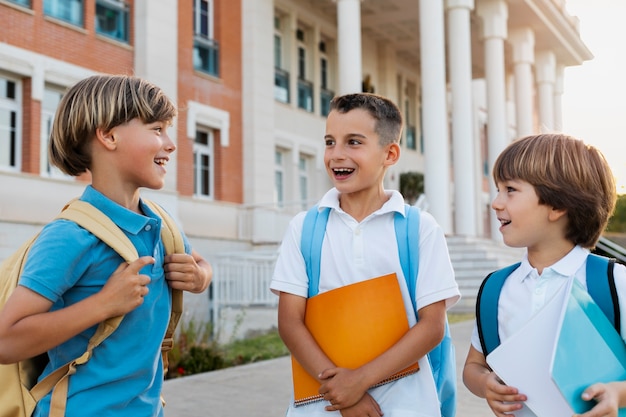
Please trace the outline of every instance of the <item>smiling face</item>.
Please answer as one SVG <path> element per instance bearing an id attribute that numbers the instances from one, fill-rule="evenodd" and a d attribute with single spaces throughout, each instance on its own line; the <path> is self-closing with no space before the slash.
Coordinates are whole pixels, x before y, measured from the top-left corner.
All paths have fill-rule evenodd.
<path id="1" fill-rule="evenodd" d="M 388 166 L 394 163 L 397 159 L 397 143 L 381 146 L 379 136 L 376 132 L 376 120 L 365 110 L 357 108 L 344 113 L 334 110 L 328 115 L 326 126 L 324 163 L 329 177 L 340 193 L 347 194 L 378 192 L 382 189 L 384 175 Z"/>
<path id="2" fill-rule="evenodd" d="M 111 139 L 116 145 L 116 164 L 120 180 L 125 184 L 125 188 L 130 189 L 142 187 L 153 189 L 163 188 L 166 171 L 165 167 L 170 158 L 170 154 L 177 148 L 167 133 L 168 122 L 162 121 L 146 123 L 136 118 L 124 124 L 115 127 L 109 133 Z"/>
<path id="3" fill-rule="evenodd" d="M 519 180 L 509 180 L 497 183 L 497 194 L 492 203 L 493 208 L 501 225 L 499 230 L 502 234 L 504 243 L 512 247 L 526 247 L 530 252 L 544 248 L 565 240 L 565 227 L 567 222 L 564 210 L 557 210 L 547 205 L 539 203 L 539 198 L 533 185 L 525 181 Z"/>

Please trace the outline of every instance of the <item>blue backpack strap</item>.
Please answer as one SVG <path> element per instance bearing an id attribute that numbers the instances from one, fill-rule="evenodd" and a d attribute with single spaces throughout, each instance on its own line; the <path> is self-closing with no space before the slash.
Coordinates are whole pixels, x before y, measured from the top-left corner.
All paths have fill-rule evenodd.
<path id="1" fill-rule="evenodd" d="M 500 340 L 498 330 L 498 302 L 502 288 L 506 279 L 513 271 L 519 267 L 520 263 L 517 263 L 493 272 L 484 279 L 481 285 L 477 296 L 476 307 L 476 315 L 477 327 L 483 353 L 486 356 L 499 346 Z"/>
<path id="2" fill-rule="evenodd" d="M 616 287 L 613 274 L 615 261 L 616 260 L 590 253 L 587 258 L 586 269 L 586 283 L 588 292 L 615 328 L 621 335 L 620 311 Z"/>
<path id="3" fill-rule="evenodd" d="M 305 262 L 307 274 L 309 279 L 308 294 L 309 298 L 315 296 L 319 291 L 319 279 L 320 273 L 322 245 L 330 210 L 330 208 L 325 207 L 320 210 L 316 205 L 307 211 L 304 221 L 301 238 L 301 250 Z"/>
<path id="4" fill-rule="evenodd" d="M 416 312 L 416 304 L 415 295 L 417 278 L 419 266 L 419 238 L 420 216 L 419 209 L 413 206 L 405 205 L 405 217 L 400 213 L 396 212 L 394 218 L 394 224 L 398 249 L 398 253 L 402 269 L 414 309 Z"/>
<path id="5" fill-rule="evenodd" d="M 420 214 L 419 209 L 413 206 L 405 205 L 405 217 L 400 213 L 395 213 L 394 224 L 398 248 L 398 252 L 402 270 L 405 278 L 417 320 L 417 309 L 415 296 L 419 266 L 419 242 Z M 441 342 L 427 354 L 441 405 L 440 407 L 442 417 L 452 417 L 456 415 L 456 394 L 457 390 L 456 375 L 456 364 L 453 341 L 450 334 L 448 322 L 446 318 L 444 337 Z"/>

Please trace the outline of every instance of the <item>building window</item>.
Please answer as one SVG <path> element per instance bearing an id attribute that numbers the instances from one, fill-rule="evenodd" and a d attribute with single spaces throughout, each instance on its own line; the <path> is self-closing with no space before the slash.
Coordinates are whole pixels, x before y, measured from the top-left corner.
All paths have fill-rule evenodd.
<path id="1" fill-rule="evenodd" d="M 29 0 L 8 0 L 9 2 L 20 5 L 26 7 L 30 8 L 31 6 L 31 1 Z"/>
<path id="2" fill-rule="evenodd" d="M 196 137 L 194 145 L 194 193 L 196 196 L 214 198 L 213 183 L 214 179 L 214 158 L 213 150 L 214 136 L 212 130 L 203 130 L 196 131 Z"/>
<path id="3" fill-rule="evenodd" d="M 83 25 L 83 0 L 44 0 L 44 11 L 45 15 L 82 27 Z"/>
<path id="4" fill-rule="evenodd" d="M 297 84 L 298 91 L 298 107 L 309 112 L 313 112 L 313 83 L 307 79 L 308 67 L 308 53 L 305 41 L 306 37 L 305 31 L 299 28 L 296 32 L 296 38 L 298 43 L 297 52 L 298 64 L 297 68 L 298 74 L 298 86 Z"/>
<path id="5" fill-rule="evenodd" d="M 284 203 L 284 177 L 285 173 L 284 162 L 285 157 L 283 152 L 279 150 L 275 150 L 275 185 L 274 202 L 280 207 L 282 207 Z"/>
<path id="6" fill-rule="evenodd" d="M 309 159 L 305 156 L 301 155 L 299 159 L 299 184 L 300 198 L 303 210 L 306 210 L 308 206 L 309 194 Z"/>
<path id="7" fill-rule="evenodd" d="M 0 76 L 0 169 L 19 170 L 20 147 L 18 141 L 18 120 L 20 113 L 20 102 L 17 82 L 4 78 Z"/>
<path id="8" fill-rule="evenodd" d="M 414 118 L 411 111 L 411 102 L 407 99 L 405 102 L 405 121 L 406 127 L 405 131 L 406 139 L 406 147 L 409 149 L 416 150 L 417 147 L 416 142 L 416 128 L 413 121 Z"/>
<path id="9" fill-rule="evenodd" d="M 284 103 L 289 103 L 290 99 L 289 88 L 290 77 L 289 76 L 289 72 L 283 69 L 283 38 L 281 30 L 281 18 L 275 15 L 274 24 L 275 31 L 274 36 L 274 55 L 275 77 L 275 83 L 274 94 L 275 100 Z"/>
<path id="10" fill-rule="evenodd" d="M 97 33 L 124 42 L 128 42 L 129 7 L 124 1 L 114 0 L 96 0 L 96 12 L 95 29 Z"/>
<path id="11" fill-rule="evenodd" d="M 219 76 L 219 44 L 214 38 L 214 24 L 213 1 L 203 0 L 194 0 L 194 40 L 193 63 L 195 69 L 217 77 Z"/>
<path id="12" fill-rule="evenodd" d="M 53 122 L 56 111 L 63 95 L 60 89 L 51 88 L 46 86 L 42 102 L 42 107 L 40 145 L 40 172 L 43 177 L 64 178 L 71 178 L 56 167 L 51 165 L 48 152 L 49 140 L 52 129 Z"/>
<path id="13" fill-rule="evenodd" d="M 334 92 L 329 87 L 329 78 L 330 76 L 329 61 L 326 55 L 326 42 L 322 41 L 319 45 L 319 51 L 321 55 L 320 60 L 320 112 L 322 116 L 327 116 L 330 111 L 330 102 L 334 96 Z"/>

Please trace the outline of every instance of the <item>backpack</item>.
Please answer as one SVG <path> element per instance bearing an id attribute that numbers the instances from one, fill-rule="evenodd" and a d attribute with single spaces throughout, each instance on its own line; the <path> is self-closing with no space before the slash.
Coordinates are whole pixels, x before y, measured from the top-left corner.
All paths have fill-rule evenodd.
<path id="1" fill-rule="evenodd" d="M 477 327 L 481 345 L 485 357 L 501 344 L 498 332 L 498 302 L 501 290 L 506 279 L 513 271 L 519 267 L 520 262 L 490 273 L 483 281 L 477 295 L 476 310 Z M 587 258 L 586 271 L 586 277 L 587 291 L 619 333 L 620 333 L 620 312 L 616 289 L 613 275 L 615 260 L 590 253 Z M 604 275 L 607 279 L 602 279 Z"/>
<path id="2" fill-rule="evenodd" d="M 120 316 L 108 319 L 100 324 L 92 337 L 84 354 L 54 371 L 37 384 L 37 379 L 48 362 L 47 353 L 14 364 L 0 365 L 0 378 L 2 385 L 0 392 L 0 417 L 30 417 L 38 401 L 52 391 L 50 417 L 64 417 L 69 382 L 68 378 L 77 371 L 77 367 L 87 362 L 90 358 L 94 349 L 116 330 L 124 316 Z M 65 206 L 63 210 L 56 218 L 71 220 L 92 233 L 112 248 L 128 263 L 137 259 L 138 255 L 134 246 L 118 226 L 106 215 L 89 203 L 79 200 L 73 200 Z M 38 234 L 25 243 L 13 254 L 0 264 L 0 309 L 4 304 L 17 285 L 30 248 Z M 145 201 L 153 211 L 162 218 L 161 238 L 167 253 L 184 253 L 184 243 L 179 229 L 167 212 L 155 203 Z M 182 291 L 172 289 L 172 311 L 162 346 L 163 367 L 167 367 L 167 352 L 172 348 L 175 327 L 182 314 Z"/>
<path id="3" fill-rule="evenodd" d="M 456 394 L 457 388 L 455 351 L 446 318 L 444 339 L 429 353 L 428 357 L 437 390 L 442 417 L 454 417 L 456 410 Z M 398 253 L 403 273 L 405 277 L 413 306 L 413 311 L 416 311 L 415 291 L 419 266 L 419 236 L 420 216 L 419 209 L 405 204 L 406 217 L 397 212 L 394 217 L 394 224 L 399 253 Z M 302 231 L 301 248 L 309 279 L 308 298 L 316 295 L 319 290 L 319 280 L 322 244 L 330 211 L 329 207 L 318 209 L 317 205 L 309 209 L 305 217 Z"/>

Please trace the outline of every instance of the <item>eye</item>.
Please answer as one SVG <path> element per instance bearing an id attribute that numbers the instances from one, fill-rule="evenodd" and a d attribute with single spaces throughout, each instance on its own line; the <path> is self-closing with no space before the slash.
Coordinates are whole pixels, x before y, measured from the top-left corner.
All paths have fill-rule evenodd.
<path id="1" fill-rule="evenodd" d="M 335 140 L 333 139 L 327 139 L 329 138 L 325 139 L 325 144 L 328 148 L 328 146 L 331 146 L 335 145 Z"/>

